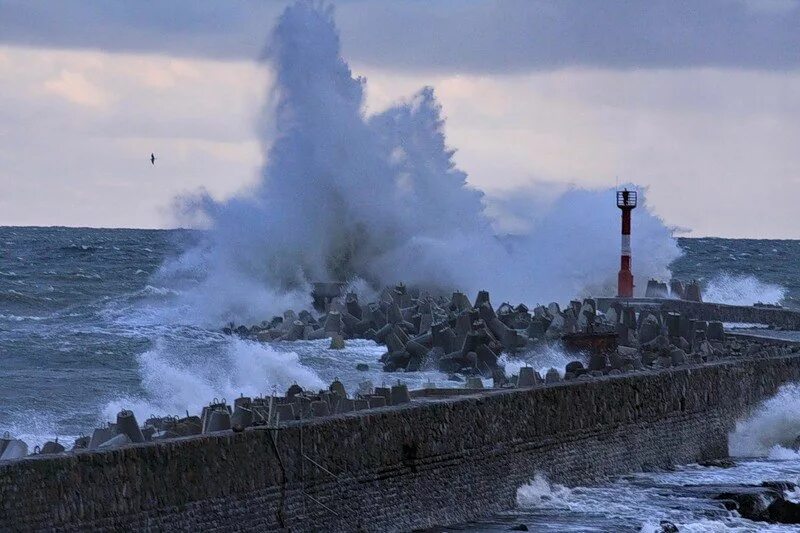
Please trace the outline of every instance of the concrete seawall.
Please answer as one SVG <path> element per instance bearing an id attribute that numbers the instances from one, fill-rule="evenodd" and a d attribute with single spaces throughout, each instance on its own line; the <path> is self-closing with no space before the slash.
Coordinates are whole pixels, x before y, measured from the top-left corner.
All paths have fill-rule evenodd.
<path id="1" fill-rule="evenodd" d="M 750 306 L 742 306 L 672 299 L 650 298 L 632 298 L 628 299 L 616 298 L 597 298 L 598 307 L 605 312 L 612 302 L 619 302 L 627 305 L 631 305 L 638 309 L 649 309 L 676 312 L 691 318 L 699 320 L 717 320 L 732 323 L 741 323 L 764 324 L 789 330 L 800 330 L 800 312 L 791 309 Z"/>
<path id="2" fill-rule="evenodd" d="M 800 354 L 787 356 L 738 360 L 515 390 L 491 391 L 455 398 L 418 401 L 411 405 L 288 424 L 278 430 L 252 430 L 133 446 L 115 450 L 54 457 L 40 456 L 0 465 L 0 530 L 23 529 L 149 528 L 187 530 L 404 530 L 457 522 L 513 506 L 517 487 L 529 481 L 537 471 L 566 484 L 586 483 L 599 476 L 726 456 L 728 435 L 736 418 L 774 393 L 782 383 L 800 379 Z"/>

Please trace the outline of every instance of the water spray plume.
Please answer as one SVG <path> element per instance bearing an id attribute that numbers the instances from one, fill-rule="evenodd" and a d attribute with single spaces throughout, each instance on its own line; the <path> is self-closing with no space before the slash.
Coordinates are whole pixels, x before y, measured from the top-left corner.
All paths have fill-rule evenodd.
<path id="1" fill-rule="evenodd" d="M 278 133 L 272 142 L 265 141 L 266 162 L 258 185 L 229 200 L 218 203 L 207 197 L 196 198 L 191 206 L 211 221 L 207 242 L 161 270 L 162 275 L 176 277 L 190 275 L 198 282 L 186 297 L 210 320 L 263 320 L 268 312 L 276 312 L 306 297 L 309 281 L 362 279 L 374 287 L 401 282 L 441 289 L 473 292 L 486 287 L 499 299 L 530 302 L 569 298 L 590 288 L 609 287 L 612 292 L 618 259 L 616 247 L 605 242 L 618 240 L 617 217 L 611 191 L 570 191 L 532 218 L 530 232 L 512 237 L 496 235 L 485 205 L 492 201 L 467 183 L 467 176 L 453 161 L 454 151 L 446 145 L 441 107 L 430 87 L 374 116 L 364 116 L 365 79 L 354 75 L 340 54 L 340 44 L 331 6 L 301 1 L 287 8 L 279 19 L 265 55 L 275 80 L 270 100 L 273 120 L 267 128 Z M 637 223 L 638 279 L 667 274 L 666 266 L 680 253 L 664 224 L 645 209 L 640 209 Z"/>

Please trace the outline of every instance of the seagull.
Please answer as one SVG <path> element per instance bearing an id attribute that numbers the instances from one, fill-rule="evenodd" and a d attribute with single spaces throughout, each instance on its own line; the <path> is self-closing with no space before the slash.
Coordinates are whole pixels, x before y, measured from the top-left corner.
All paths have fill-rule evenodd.
<path id="1" fill-rule="evenodd" d="M 150 160 L 152 165 L 154 165 L 156 158 L 154 154 L 152 152 L 151 155 Z"/>

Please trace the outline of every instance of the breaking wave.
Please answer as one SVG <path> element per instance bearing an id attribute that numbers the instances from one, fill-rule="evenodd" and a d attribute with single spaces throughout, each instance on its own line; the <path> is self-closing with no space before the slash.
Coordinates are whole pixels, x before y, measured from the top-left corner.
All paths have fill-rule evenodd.
<path id="1" fill-rule="evenodd" d="M 412 97 L 372 116 L 366 116 L 364 102 L 366 79 L 355 75 L 340 54 L 340 42 L 331 7 L 311 2 L 300 2 L 286 9 L 273 32 L 265 57 L 275 75 L 262 135 L 266 162 L 259 182 L 233 198 L 220 203 L 203 194 L 178 201 L 186 220 L 206 220 L 211 228 L 204 242 L 163 267 L 156 276 L 159 287 L 190 282 L 182 298 L 196 311 L 197 320 L 217 324 L 228 320 L 256 322 L 297 302 L 308 304 L 307 282 L 358 278 L 373 288 L 401 282 L 448 291 L 455 288 L 473 293 L 486 287 L 498 301 L 562 301 L 586 292 L 612 294 L 619 263 L 619 217 L 612 190 L 568 190 L 555 198 L 522 190 L 504 198 L 490 198 L 469 185 L 467 174 L 456 166 L 445 138 L 443 112 L 432 87 L 425 87 Z M 633 262 L 637 278 L 668 277 L 667 265 L 680 254 L 669 229 L 647 208 L 642 190 L 633 244 L 642 260 Z M 500 235 L 493 229 L 504 212 L 514 211 L 520 231 L 514 235 Z"/>
<path id="2" fill-rule="evenodd" d="M 325 385 L 314 371 L 302 365 L 296 352 L 279 352 L 268 345 L 231 337 L 221 342 L 211 339 L 203 346 L 194 345 L 188 348 L 184 342 L 170 342 L 161 338 L 152 349 L 141 354 L 137 357 L 142 389 L 141 394 L 119 397 L 108 403 L 103 410 L 101 421 L 114 420 L 121 409 L 132 409 L 141 423 L 152 414 L 184 416 L 186 412 L 197 415 L 212 398 L 225 398 L 230 402 L 241 394 L 252 397 L 271 394 L 274 386 L 280 394 L 295 382 L 304 387 L 319 388 Z M 196 354 L 201 351 L 206 353 L 217 350 L 217 357 Z"/>
<path id="3" fill-rule="evenodd" d="M 800 455 L 792 450 L 792 446 L 800 434 L 800 384 L 789 384 L 782 387 L 776 395 L 762 404 L 747 418 L 738 422 L 734 431 L 729 437 L 729 447 L 731 456 L 754 457 L 768 457 L 774 459 L 800 459 Z"/>
<path id="4" fill-rule="evenodd" d="M 703 297 L 704 301 L 734 305 L 740 305 L 749 306 L 757 303 L 772 304 L 780 304 L 785 298 L 788 290 L 783 287 L 764 282 L 751 275 L 736 275 L 728 273 L 721 273 L 710 280 L 706 285 L 703 291 Z"/>

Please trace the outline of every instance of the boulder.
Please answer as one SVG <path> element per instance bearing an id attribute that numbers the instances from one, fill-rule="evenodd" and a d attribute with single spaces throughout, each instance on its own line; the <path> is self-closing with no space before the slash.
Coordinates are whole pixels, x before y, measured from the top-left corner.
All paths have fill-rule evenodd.
<path id="1" fill-rule="evenodd" d="M 686 361 L 686 354 L 683 349 L 677 348 L 673 348 L 670 353 L 671 363 L 674 366 L 683 365 Z"/>
<path id="2" fill-rule="evenodd" d="M 519 375 L 517 379 L 517 387 L 522 388 L 527 387 L 531 387 L 543 382 L 541 376 L 531 367 L 522 367 L 519 372 Z"/>
<path id="3" fill-rule="evenodd" d="M 586 371 L 582 362 L 580 361 L 572 361 L 567 363 L 565 367 L 565 372 L 570 373 L 574 376 L 578 376 L 582 374 Z"/>
<path id="4" fill-rule="evenodd" d="M 545 377 L 545 381 L 547 384 L 556 383 L 562 380 L 558 372 L 555 368 L 550 368 L 547 372 Z"/>

